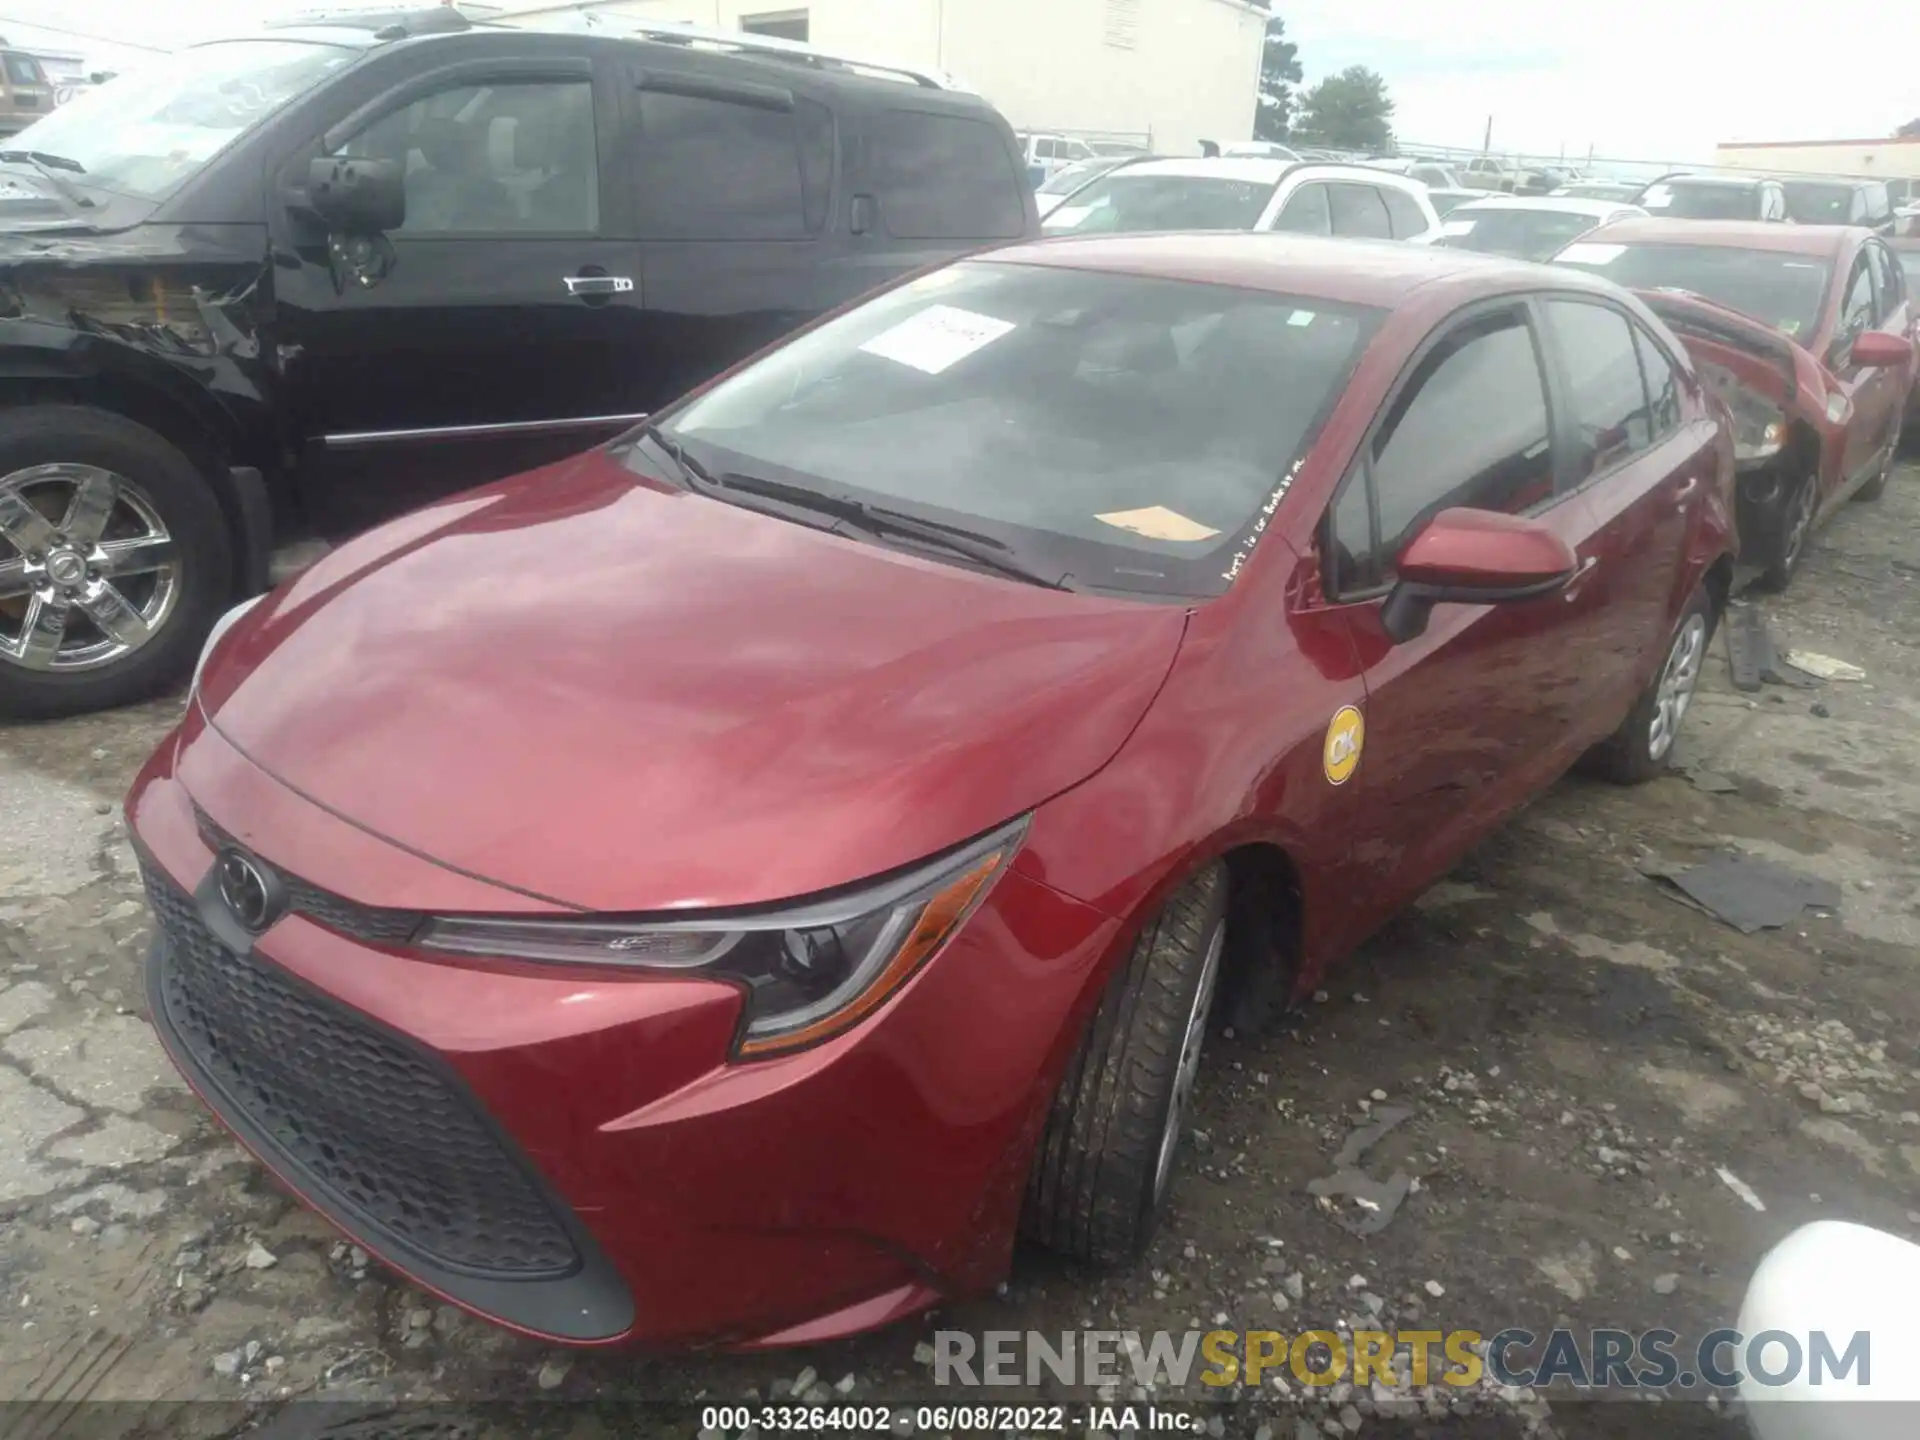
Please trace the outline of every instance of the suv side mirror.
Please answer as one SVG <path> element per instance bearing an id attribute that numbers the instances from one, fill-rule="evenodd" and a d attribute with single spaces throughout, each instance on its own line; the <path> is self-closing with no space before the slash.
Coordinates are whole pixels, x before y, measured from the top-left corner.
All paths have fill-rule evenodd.
<path id="1" fill-rule="evenodd" d="M 405 223 L 406 209 L 404 174 L 400 162 L 394 160 L 323 157 L 311 161 L 308 180 L 308 204 L 336 234 L 372 235 L 398 229 Z"/>
<path id="2" fill-rule="evenodd" d="M 1904 337 L 1886 332 L 1869 330 L 1861 333 L 1852 341 L 1850 361 L 1860 368 L 1897 368 L 1905 366 L 1914 356 L 1914 346 Z"/>
<path id="3" fill-rule="evenodd" d="M 1394 563 L 1397 579 L 1384 604 L 1381 619 L 1387 635 L 1398 644 L 1423 634 L 1435 603 L 1492 604 L 1532 598 L 1559 590 L 1577 572 L 1578 560 L 1566 542 L 1539 520 L 1481 510 L 1455 508 L 1441 511 L 1407 543 Z"/>

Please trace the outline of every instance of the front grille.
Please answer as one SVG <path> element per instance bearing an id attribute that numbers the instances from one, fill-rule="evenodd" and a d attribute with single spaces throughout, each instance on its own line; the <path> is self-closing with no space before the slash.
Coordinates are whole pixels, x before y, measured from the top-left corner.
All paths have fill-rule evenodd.
<path id="1" fill-rule="evenodd" d="M 200 916 L 196 901 L 149 865 L 143 877 L 164 940 L 154 954 L 156 1017 L 202 1079 L 216 1108 L 278 1168 L 347 1226 L 412 1253 L 455 1272 L 506 1280 L 555 1279 L 579 1269 L 581 1254 L 530 1168 L 487 1121 L 459 1081 L 437 1064 L 258 956 L 239 954 L 221 944 Z"/>
<path id="2" fill-rule="evenodd" d="M 406 943 L 418 929 L 426 916 L 417 911 L 364 905 L 321 888 L 272 866 L 287 887 L 288 909 L 350 938 L 378 944 Z M 227 848 L 247 850 L 202 812 L 195 810 L 197 826 L 203 842 L 216 853 Z M 251 859 L 262 866 L 268 863 L 247 851 Z"/>

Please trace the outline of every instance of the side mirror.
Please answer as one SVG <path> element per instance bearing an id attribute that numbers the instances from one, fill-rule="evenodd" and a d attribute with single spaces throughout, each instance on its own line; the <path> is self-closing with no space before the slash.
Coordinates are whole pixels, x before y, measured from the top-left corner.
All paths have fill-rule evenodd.
<path id="1" fill-rule="evenodd" d="M 1905 366 L 1914 356 L 1914 346 L 1905 337 L 1881 331 L 1862 332 L 1853 340 L 1850 359 L 1857 366 L 1864 368 L 1897 368 Z"/>
<path id="2" fill-rule="evenodd" d="M 1385 632 L 1397 644 L 1423 635 L 1435 603 L 1489 604 L 1528 599 L 1557 591 L 1575 574 L 1579 562 L 1567 543 L 1539 520 L 1465 508 L 1442 510 L 1406 544 L 1394 563 L 1398 579 L 1386 599 L 1381 616 Z"/>
<path id="3" fill-rule="evenodd" d="M 401 163 L 393 160 L 320 157 L 309 163 L 308 204 L 336 234 L 372 235 L 398 229 L 405 223 L 406 207 L 404 175 Z"/>

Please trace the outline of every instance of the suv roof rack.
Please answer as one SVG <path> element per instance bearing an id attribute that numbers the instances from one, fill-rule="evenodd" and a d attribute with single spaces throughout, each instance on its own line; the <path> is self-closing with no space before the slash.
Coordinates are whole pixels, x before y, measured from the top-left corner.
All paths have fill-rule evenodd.
<path id="1" fill-rule="evenodd" d="M 263 28 L 272 29 L 331 27 L 368 31 L 382 39 L 398 39 L 412 36 L 463 32 L 473 28 L 473 24 L 453 3 L 439 5 L 375 10 L 369 9 L 332 10 L 319 8 L 266 21 Z"/>
<path id="2" fill-rule="evenodd" d="M 951 76 L 937 70 L 886 63 L 827 51 L 804 42 L 666 21 L 653 21 L 623 16 L 604 18 L 596 11 L 576 10 L 561 12 L 567 19 L 556 18 L 528 28 L 573 30 L 644 39 L 664 43 L 723 49 L 751 56 L 807 65 L 816 69 L 910 82 L 924 88 L 959 91 L 967 89 Z"/>

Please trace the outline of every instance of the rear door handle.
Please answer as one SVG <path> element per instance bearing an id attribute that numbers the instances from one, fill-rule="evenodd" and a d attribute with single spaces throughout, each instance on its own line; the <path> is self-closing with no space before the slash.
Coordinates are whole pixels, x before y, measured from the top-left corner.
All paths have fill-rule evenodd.
<path id="1" fill-rule="evenodd" d="M 634 281 L 628 276 L 596 275 L 576 275 L 564 277 L 564 283 L 571 296 L 594 296 L 631 293 L 634 289 Z"/>

